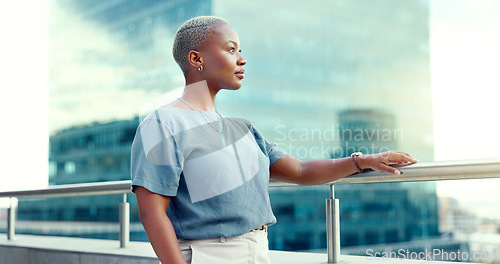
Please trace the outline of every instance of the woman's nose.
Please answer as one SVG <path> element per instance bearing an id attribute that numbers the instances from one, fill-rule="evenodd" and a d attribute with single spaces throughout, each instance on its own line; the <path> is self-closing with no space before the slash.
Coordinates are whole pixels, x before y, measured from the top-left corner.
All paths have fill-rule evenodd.
<path id="1" fill-rule="evenodd" d="M 244 57 L 240 54 L 240 57 L 238 61 L 238 65 L 241 66 L 245 65 L 246 63 L 246 61 Z"/>

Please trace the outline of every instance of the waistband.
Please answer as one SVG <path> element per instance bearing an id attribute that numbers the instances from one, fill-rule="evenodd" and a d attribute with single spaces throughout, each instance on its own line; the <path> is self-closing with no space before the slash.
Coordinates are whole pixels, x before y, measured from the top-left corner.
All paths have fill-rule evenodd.
<path id="1" fill-rule="evenodd" d="M 264 225 L 260 227 L 238 236 L 233 237 L 229 237 L 221 236 L 216 238 L 200 239 L 178 239 L 179 244 L 180 243 L 194 243 L 198 242 L 202 243 L 211 242 L 216 242 L 223 243 L 227 241 L 238 239 L 244 239 L 252 236 L 259 232 L 267 232 L 267 225 Z"/>

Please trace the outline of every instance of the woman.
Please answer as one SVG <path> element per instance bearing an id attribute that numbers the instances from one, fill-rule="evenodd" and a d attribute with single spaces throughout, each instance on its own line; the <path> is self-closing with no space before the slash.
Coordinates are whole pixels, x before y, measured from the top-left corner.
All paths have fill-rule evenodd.
<path id="1" fill-rule="evenodd" d="M 269 179 L 305 185 L 323 184 L 355 173 L 367 168 L 398 175 L 401 171 L 387 165 L 391 163 L 413 163 L 417 161 L 406 153 L 392 151 L 378 154 L 366 155 L 355 154 L 350 158 L 330 160 L 301 161 L 287 154 L 269 142 L 247 120 L 224 118 L 214 109 L 216 96 L 220 90 L 236 90 L 240 88 L 244 77 L 246 61 L 241 54 L 239 37 L 235 31 L 225 20 L 215 17 L 196 17 L 184 23 L 177 31 L 173 48 L 174 58 L 184 73 L 186 84 L 182 97 L 148 115 L 139 127 L 132 148 L 132 185 L 137 197 L 140 218 L 155 252 L 162 263 L 269 263 L 266 227 L 276 222 L 269 203 L 268 188 Z"/>

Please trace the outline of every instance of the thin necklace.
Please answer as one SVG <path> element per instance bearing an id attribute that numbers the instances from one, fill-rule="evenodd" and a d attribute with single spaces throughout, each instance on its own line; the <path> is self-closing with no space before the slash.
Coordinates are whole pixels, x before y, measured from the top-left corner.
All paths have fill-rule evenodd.
<path id="1" fill-rule="evenodd" d="M 191 106 L 187 101 L 180 97 L 178 98 L 177 99 L 181 101 L 187 105 L 192 109 L 190 110 L 198 111 L 202 116 L 205 120 L 208 125 L 218 132 L 223 136 L 223 131 L 224 127 L 223 118 L 220 113 L 216 110 L 215 111 L 219 117 L 220 119 L 218 120 L 220 129 L 218 129 L 211 125 L 211 122 L 207 119 L 211 119 L 205 112 Z"/>

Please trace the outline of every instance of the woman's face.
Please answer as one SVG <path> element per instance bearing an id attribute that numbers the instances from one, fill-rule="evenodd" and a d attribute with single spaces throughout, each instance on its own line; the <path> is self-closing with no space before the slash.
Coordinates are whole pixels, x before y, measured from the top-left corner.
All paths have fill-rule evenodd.
<path id="1" fill-rule="evenodd" d="M 243 67 L 246 63 L 246 61 L 241 54 L 239 38 L 235 30 L 228 24 L 225 23 L 215 26 L 214 31 L 201 48 L 200 51 L 203 58 L 203 71 L 201 72 L 202 76 L 207 82 L 208 86 L 215 90 L 226 89 L 235 90 L 241 87 L 244 76 L 244 71 Z"/>

